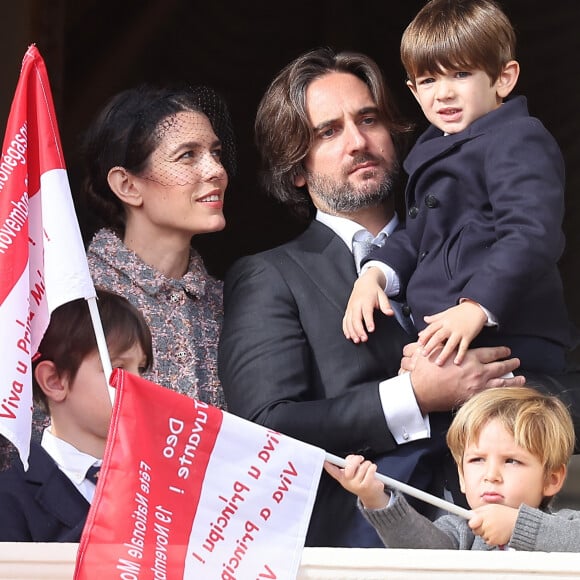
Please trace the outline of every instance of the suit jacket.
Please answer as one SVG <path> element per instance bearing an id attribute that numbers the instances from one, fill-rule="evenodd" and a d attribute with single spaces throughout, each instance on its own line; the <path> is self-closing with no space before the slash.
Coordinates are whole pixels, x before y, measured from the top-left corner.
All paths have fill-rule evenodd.
<path id="1" fill-rule="evenodd" d="M 472 123 L 466 130 L 446 137 L 433 125 L 419 138 L 403 164 L 409 176 L 406 192 L 407 216 L 405 229 L 395 233 L 386 245 L 372 254 L 368 259 L 380 259 L 398 271 L 417 328 L 425 327 L 423 317 L 446 309 L 458 303 L 459 298 L 468 297 L 488 308 L 499 321 L 499 329 L 494 330 L 494 344 L 510 344 L 502 338 L 507 334 L 540 337 L 564 347 L 570 346 L 572 328 L 568 318 L 557 263 L 564 248 L 563 226 L 565 178 L 563 158 L 555 140 L 538 120 L 529 116 L 525 97 L 516 97 Z"/>
<path id="2" fill-rule="evenodd" d="M 224 292 L 224 321 L 218 355 L 218 368 L 229 411 L 243 417 L 341 456 L 357 452 L 377 462 L 382 473 L 426 489 L 431 486 L 434 471 L 441 472 L 441 455 L 435 470 L 422 458 L 437 446 L 437 453 L 444 453 L 433 418 L 433 439 L 398 447 L 387 426 L 379 396 L 378 382 L 397 375 L 404 344 L 412 340 L 393 318 L 377 314 L 375 331 L 366 343 L 355 344 L 344 338 L 341 320 L 357 274 L 352 255 L 342 240 L 327 226 L 315 221 L 298 238 L 277 248 L 238 260 L 226 274 Z M 323 473 L 307 539 L 307 545 L 332 546 L 370 545 L 357 528 L 358 522 L 371 529 L 358 513 L 355 498 Z M 378 536 L 372 531 L 373 545 L 381 546 Z"/>
<path id="3" fill-rule="evenodd" d="M 21 542 L 79 542 L 90 505 L 64 473 L 60 469 L 40 444 L 32 442 L 29 460 L 29 469 L 25 472 L 20 462 L 16 462 L 10 470 L 0 473 L 0 512 L 1 516 L 0 541 Z"/>

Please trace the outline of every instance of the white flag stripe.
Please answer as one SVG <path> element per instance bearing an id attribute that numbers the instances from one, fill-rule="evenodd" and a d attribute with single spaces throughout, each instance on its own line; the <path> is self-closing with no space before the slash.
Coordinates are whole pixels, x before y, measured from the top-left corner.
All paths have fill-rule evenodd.
<path id="1" fill-rule="evenodd" d="M 294 579 L 299 567 L 301 553 L 320 477 L 324 456 L 323 450 L 274 432 L 225 412 L 222 426 L 208 465 L 189 543 L 183 578 L 201 578 L 210 570 L 216 571 L 223 568 L 225 577 L 245 578 L 256 577 L 258 573 L 268 574 L 268 568 L 278 571 L 276 579 Z M 294 556 L 294 562 L 287 562 L 290 555 Z M 259 546 L 268 546 L 267 554 Z"/>
<path id="2" fill-rule="evenodd" d="M 90 274 L 80 231 L 72 200 L 67 174 L 64 169 L 54 169 L 41 175 L 42 225 L 45 237 L 44 270 L 47 292 L 47 299 L 50 312 L 60 305 L 81 297 L 87 298 L 96 296 Z"/>

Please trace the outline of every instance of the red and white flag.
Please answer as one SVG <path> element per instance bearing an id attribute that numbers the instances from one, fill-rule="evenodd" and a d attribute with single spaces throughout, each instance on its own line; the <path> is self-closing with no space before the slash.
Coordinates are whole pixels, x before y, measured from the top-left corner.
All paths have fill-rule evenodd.
<path id="1" fill-rule="evenodd" d="M 95 292 L 89 272 L 82 240 L 71 196 L 48 77 L 43 59 L 34 45 L 26 52 L 7 124 L 0 162 L 0 374 L 0 433 L 14 443 L 26 468 L 29 454 L 32 410 L 32 385 L 31 362 L 49 322 L 50 313 L 58 306 L 74 299 L 94 297 Z"/>
<path id="2" fill-rule="evenodd" d="M 186 578 L 235 580 L 258 579 L 295 580 L 325 455 L 323 450 L 283 435 L 117 369 L 113 374 L 111 383 L 117 390 L 103 465 L 78 552 L 75 580 L 110 578 L 170 580 Z"/>

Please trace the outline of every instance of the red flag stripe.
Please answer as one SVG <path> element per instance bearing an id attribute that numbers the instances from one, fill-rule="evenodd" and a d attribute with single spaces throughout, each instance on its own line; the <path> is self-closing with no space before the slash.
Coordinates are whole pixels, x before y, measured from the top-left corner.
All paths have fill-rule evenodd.
<path id="1" fill-rule="evenodd" d="M 8 120 L 2 151 L 0 172 L 0 305 L 22 275 L 28 259 L 29 230 L 28 217 L 29 200 L 40 191 L 40 175 L 52 169 L 65 169 L 52 96 L 45 65 L 36 47 L 31 45 L 24 57 L 20 79 L 16 89 Z"/>

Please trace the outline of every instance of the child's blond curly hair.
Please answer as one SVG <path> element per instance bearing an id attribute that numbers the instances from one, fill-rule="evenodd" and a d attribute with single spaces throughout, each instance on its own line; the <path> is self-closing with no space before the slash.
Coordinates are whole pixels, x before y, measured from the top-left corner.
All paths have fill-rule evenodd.
<path id="1" fill-rule="evenodd" d="M 492 420 L 497 419 L 509 433 L 513 435 L 515 443 L 539 459 L 543 466 L 546 474 L 568 463 L 574 450 L 575 438 L 574 426 L 569 411 L 561 400 L 554 396 L 546 395 L 530 387 L 507 387 L 486 390 L 474 396 L 458 410 L 447 433 L 447 443 L 460 472 L 462 472 L 462 462 L 465 449 L 469 442 L 477 441 L 482 429 Z"/>

